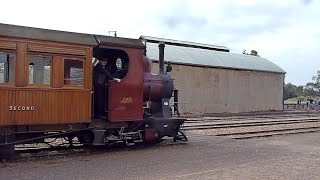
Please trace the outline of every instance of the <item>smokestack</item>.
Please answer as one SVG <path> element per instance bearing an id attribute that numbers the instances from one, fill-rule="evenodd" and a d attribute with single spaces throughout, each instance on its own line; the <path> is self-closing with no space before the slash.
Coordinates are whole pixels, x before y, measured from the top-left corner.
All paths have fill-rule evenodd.
<path id="1" fill-rule="evenodd" d="M 159 46 L 158 44 L 159 50 L 159 74 L 165 74 L 164 71 L 164 50 L 165 46 L 164 42 L 159 42 Z"/>

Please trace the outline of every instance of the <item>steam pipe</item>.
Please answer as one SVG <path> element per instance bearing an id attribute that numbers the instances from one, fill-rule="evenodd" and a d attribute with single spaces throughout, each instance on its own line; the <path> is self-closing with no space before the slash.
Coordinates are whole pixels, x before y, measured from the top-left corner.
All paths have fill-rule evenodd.
<path id="1" fill-rule="evenodd" d="M 165 46 L 164 42 L 159 42 L 159 46 L 158 44 L 159 50 L 159 74 L 165 74 L 164 71 L 164 50 Z"/>

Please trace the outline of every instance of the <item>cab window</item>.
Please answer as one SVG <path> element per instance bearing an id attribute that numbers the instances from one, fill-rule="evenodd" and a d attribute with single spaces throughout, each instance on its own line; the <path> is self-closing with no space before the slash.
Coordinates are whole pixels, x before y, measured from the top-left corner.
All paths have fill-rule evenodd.
<path id="1" fill-rule="evenodd" d="M 50 56 L 38 55 L 30 55 L 28 56 L 29 62 L 29 75 L 28 80 L 29 84 L 38 85 L 50 85 L 51 77 L 51 61 L 52 61 Z"/>
<path id="2" fill-rule="evenodd" d="M 93 51 L 93 55 L 96 59 L 100 59 L 104 57 L 107 57 L 109 60 L 107 66 L 109 67 L 111 75 L 116 78 L 122 79 L 127 75 L 128 71 L 129 63 L 129 59 L 128 55 L 125 51 L 121 50 L 114 49 L 110 49 L 95 47 Z"/>
<path id="3" fill-rule="evenodd" d="M 15 56 L 12 54 L 11 54 L 0 52 L 0 83 L 13 83 L 14 79 L 14 62 Z"/>

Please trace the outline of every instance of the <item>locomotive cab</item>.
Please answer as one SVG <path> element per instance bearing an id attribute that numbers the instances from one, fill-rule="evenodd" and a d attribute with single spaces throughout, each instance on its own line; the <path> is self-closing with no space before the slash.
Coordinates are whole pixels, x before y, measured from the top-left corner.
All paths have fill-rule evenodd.
<path id="1" fill-rule="evenodd" d="M 108 121 L 112 119 L 109 117 L 110 103 L 109 99 L 111 99 L 109 93 L 109 89 L 112 84 L 114 86 L 112 82 L 117 78 L 119 82 L 123 81 L 128 72 L 128 67 L 129 61 L 128 55 L 124 51 L 120 50 L 110 49 L 106 49 L 95 47 L 93 50 L 93 57 L 92 72 L 93 74 L 92 79 L 92 89 L 93 94 L 92 99 L 92 111 L 94 119 L 103 119 Z M 100 59 L 107 60 L 105 66 L 101 65 Z M 102 114 L 102 116 L 99 117 L 99 114 Z M 103 73 L 98 72 L 102 70 Z M 102 83 L 100 79 L 103 79 Z M 106 73 L 108 75 L 106 78 Z M 112 78 L 114 79 L 107 79 Z M 113 89 L 114 92 L 114 88 Z"/>
<path id="2" fill-rule="evenodd" d="M 93 74 L 99 60 L 105 57 L 109 59 L 107 64 L 110 75 L 114 78 L 122 80 L 119 82 L 112 80 L 106 83 L 105 90 L 104 92 L 95 91 L 95 86 L 93 81 L 93 111 L 95 114 L 97 108 L 101 108 L 102 103 L 97 102 L 102 97 L 105 102 L 105 106 L 103 107 L 107 121 L 112 122 L 139 121 L 143 119 L 143 80 L 143 60 L 142 62 L 143 54 L 143 46 L 134 46 L 129 47 L 124 45 L 116 46 L 114 45 L 110 46 L 110 43 L 103 41 L 105 37 L 99 37 L 99 46 L 93 47 L 93 56 L 95 60 L 93 64 Z M 101 94 L 105 92 L 105 96 Z"/>

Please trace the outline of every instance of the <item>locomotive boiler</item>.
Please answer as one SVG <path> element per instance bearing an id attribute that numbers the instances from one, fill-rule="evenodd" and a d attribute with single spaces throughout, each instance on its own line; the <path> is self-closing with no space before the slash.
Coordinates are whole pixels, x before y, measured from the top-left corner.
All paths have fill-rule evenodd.
<path id="1" fill-rule="evenodd" d="M 45 143 L 47 138 L 64 138 L 71 144 L 75 142 L 87 145 L 107 145 L 117 143 L 124 143 L 128 145 L 139 143 L 159 143 L 163 137 L 171 137 L 175 140 L 188 140 L 181 129 L 184 119 L 173 114 L 171 98 L 174 86 L 173 81 L 167 73 L 171 70 L 171 66 L 164 67 L 164 50 L 165 44 L 159 43 L 159 74 L 153 74 L 150 70 L 150 62 L 145 55 L 145 45 L 138 39 L 134 39 L 49 30 L 4 24 L 0 24 L 0 95 L 1 99 L 0 110 L 0 153 L 2 157 L 13 153 L 15 144 L 40 143 Z M 121 79 L 121 82 L 111 81 L 106 85 L 104 97 L 94 92 L 95 86 L 92 79 L 94 67 L 100 59 L 105 57 L 109 59 L 108 67 L 115 78 Z M 94 111 L 102 105 L 94 101 L 98 98 L 105 100 L 104 110 L 105 118 L 97 118 Z"/>

